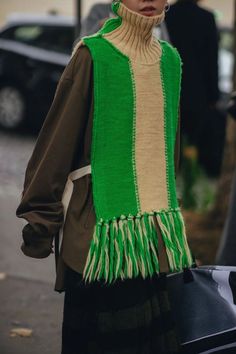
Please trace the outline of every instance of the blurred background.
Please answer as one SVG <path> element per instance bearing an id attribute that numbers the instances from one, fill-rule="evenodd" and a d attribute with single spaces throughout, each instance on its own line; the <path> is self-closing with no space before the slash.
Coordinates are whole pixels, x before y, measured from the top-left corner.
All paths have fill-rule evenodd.
<path id="1" fill-rule="evenodd" d="M 15 0 L 0 0 L 0 182 L 0 218 L 1 236 L 0 259 L 0 354 L 25 353 L 59 353 L 60 343 L 60 323 L 63 297 L 52 292 L 55 275 L 53 256 L 41 261 L 25 258 L 20 250 L 23 221 L 15 218 L 15 211 L 21 197 L 25 169 L 41 127 L 51 104 L 59 78 L 70 58 L 73 46 L 87 27 L 86 21 L 92 8 L 97 2 L 93 0 L 43 0 L 39 1 Z M 236 80 L 234 64 L 235 60 L 235 0 L 201 0 L 198 5 L 214 14 L 218 36 L 218 72 L 216 78 L 219 90 L 219 96 L 203 122 L 203 130 L 208 133 L 200 143 L 192 143 L 182 131 L 182 141 L 180 167 L 177 177 L 177 187 L 186 223 L 188 239 L 198 264 L 221 264 L 236 265 L 236 226 L 235 222 L 236 204 L 236 180 L 235 175 L 236 127 L 235 122 L 236 110 L 234 93 Z M 41 309 L 35 318 L 36 307 Z M 199 22 L 199 34 L 202 26 Z M 98 3 L 109 3 L 102 0 Z"/>
<path id="2" fill-rule="evenodd" d="M 76 4 L 76 0 L 67 0 L 66 2 L 62 0 L 41 0 L 40 2 L 36 1 L 18 0 L 1 0 L 1 6 L 0 23 L 2 26 L 5 22 L 7 16 L 12 12 L 19 12 L 30 13 L 35 12 L 46 13 L 51 10 L 54 9 L 63 15 L 73 16 Z M 220 16 L 220 20 L 221 24 L 228 25 L 233 25 L 233 0 L 222 1 L 220 0 L 202 0 L 201 5 L 213 10 Z M 82 0 L 81 3 L 82 13 L 82 17 L 87 16 L 91 7 L 91 6 L 95 4 L 95 0 L 88 0 L 84 1 Z M 98 3 L 107 3 L 107 0 L 102 0 Z M 170 3 L 174 3 L 174 0 L 171 0 Z"/>
<path id="3" fill-rule="evenodd" d="M 87 1 L 71 0 L 65 2 L 58 0 L 52 1 L 13 1 L 1 0 L 0 25 L 2 29 L 0 34 L 1 46 L 1 58 L 2 66 L 0 74 L 2 82 L 0 92 L 1 105 L 0 126 L 9 130 L 26 126 L 33 131 L 38 132 L 47 113 L 59 78 L 65 66 L 69 60 L 73 43 L 79 36 L 81 25 L 88 15 L 95 2 L 94 0 Z M 233 23 L 234 19 L 233 0 L 222 1 L 218 0 L 200 0 L 201 6 L 209 9 L 214 12 L 220 36 L 219 49 L 219 85 L 222 95 L 222 99 L 227 99 L 227 94 L 232 91 L 233 49 Z M 86 30 L 81 29 L 83 34 L 91 33 L 96 26 L 88 29 L 85 23 Z M 102 1 L 98 3 L 107 3 L 107 1 Z"/>

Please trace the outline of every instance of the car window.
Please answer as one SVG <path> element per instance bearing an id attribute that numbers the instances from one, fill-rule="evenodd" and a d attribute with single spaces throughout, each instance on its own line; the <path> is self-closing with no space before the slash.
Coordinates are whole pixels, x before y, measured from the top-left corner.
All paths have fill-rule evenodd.
<path id="1" fill-rule="evenodd" d="M 55 27 L 49 26 L 44 28 L 44 36 L 41 36 L 40 46 L 46 49 L 50 49 L 63 53 L 71 53 L 74 40 L 74 28 L 72 27 Z"/>
<path id="2" fill-rule="evenodd" d="M 74 29 L 73 27 L 45 26 L 42 33 L 39 37 L 37 43 L 38 46 L 42 48 L 52 50 L 63 53 L 71 53 L 74 39 Z"/>
<path id="3" fill-rule="evenodd" d="M 41 27 L 39 26 L 24 26 L 16 28 L 16 29 L 14 33 L 14 39 L 21 42 L 30 43 L 34 42 L 38 38 L 39 38 L 43 31 Z"/>
<path id="4" fill-rule="evenodd" d="M 41 35 L 43 30 L 41 26 L 37 25 L 26 25 L 24 26 L 15 26 L 2 33 L 1 37 L 5 39 L 9 39 L 14 40 L 21 42 L 30 44 L 36 41 L 39 36 Z"/>
<path id="5" fill-rule="evenodd" d="M 62 26 L 30 25 L 23 25 L 21 26 L 16 26 L 2 33 L 1 38 L 14 40 L 26 44 L 35 46 L 40 48 L 69 54 L 71 52 L 74 39 L 74 28 L 71 26 Z"/>

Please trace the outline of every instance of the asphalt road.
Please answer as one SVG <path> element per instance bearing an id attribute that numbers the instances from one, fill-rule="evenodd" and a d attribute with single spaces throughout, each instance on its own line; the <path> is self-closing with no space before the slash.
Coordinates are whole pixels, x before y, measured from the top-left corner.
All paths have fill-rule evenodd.
<path id="1" fill-rule="evenodd" d="M 16 209 L 19 203 L 24 179 L 24 174 L 26 166 L 33 149 L 35 138 L 27 136 L 12 135 L 6 134 L 0 132 L 0 228 L 1 236 L 0 259 L 0 272 L 5 272 L 10 275 L 18 276 L 30 279 L 44 281 L 53 283 L 55 275 L 55 268 L 53 255 L 47 259 L 41 260 L 32 259 L 24 256 L 20 249 L 21 241 L 22 243 L 21 231 L 26 222 L 22 219 L 18 219 L 15 215 Z"/>
<path id="2" fill-rule="evenodd" d="M 29 258 L 23 255 L 20 249 L 21 241 L 22 243 L 21 230 L 25 223 L 23 220 L 16 218 L 15 212 L 20 200 L 26 166 L 33 149 L 35 138 L 28 136 L 15 135 L 0 132 L 0 238 L 1 242 L 0 251 L 0 354 L 59 354 L 61 343 L 61 324 L 63 304 L 63 295 L 54 292 L 55 268 L 54 259 L 53 255 L 44 260 L 38 260 Z M 33 332 L 29 337 L 13 336 L 11 330 L 22 328 L 28 329 Z"/>

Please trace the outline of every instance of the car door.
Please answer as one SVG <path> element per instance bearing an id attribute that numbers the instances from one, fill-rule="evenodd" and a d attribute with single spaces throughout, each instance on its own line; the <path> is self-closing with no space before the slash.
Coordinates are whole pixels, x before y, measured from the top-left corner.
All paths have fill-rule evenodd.
<path id="1" fill-rule="evenodd" d="M 13 27 L 2 33 L 0 37 L 0 72 L 1 82 L 6 82 L 7 85 L 17 88 L 23 98 L 25 106 L 25 112 L 24 120 L 28 119 L 28 124 L 36 129 L 40 128 L 43 121 L 52 101 L 58 81 L 69 59 L 72 48 L 74 31 L 73 26 L 58 26 L 47 24 L 30 23 L 24 24 L 25 23 Z"/>

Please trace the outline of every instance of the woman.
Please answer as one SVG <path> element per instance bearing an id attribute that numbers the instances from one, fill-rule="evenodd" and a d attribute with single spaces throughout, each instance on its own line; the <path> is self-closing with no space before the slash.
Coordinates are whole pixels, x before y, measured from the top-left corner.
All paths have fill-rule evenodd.
<path id="1" fill-rule="evenodd" d="M 23 230 L 23 252 L 27 255 L 40 258 L 48 256 L 52 251 L 53 239 L 60 229 L 60 252 L 57 264 L 57 275 L 56 290 L 65 292 L 62 350 L 62 354 L 137 353 L 143 354 L 166 353 L 180 353 L 180 347 L 171 314 L 166 285 L 166 274 L 191 266 L 193 262 L 186 238 L 184 223 L 176 196 L 175 179 L 175 169 L 178 147 L 178 111 L 181 70 L 181 62 L 177 51 L 164 41 L 158 42 L 152 35 L 153 27 L 162 22 L 167 4 L 165 0 L 125 0 L 113 2 L 113 11 L 118 16 L 107 21 L 97 34 L 84 38 L 76 47 L 72 58 L 62 76 L 52 105 L 27 168 L 23 197 L 16 214 L 30 222 Z"/>

